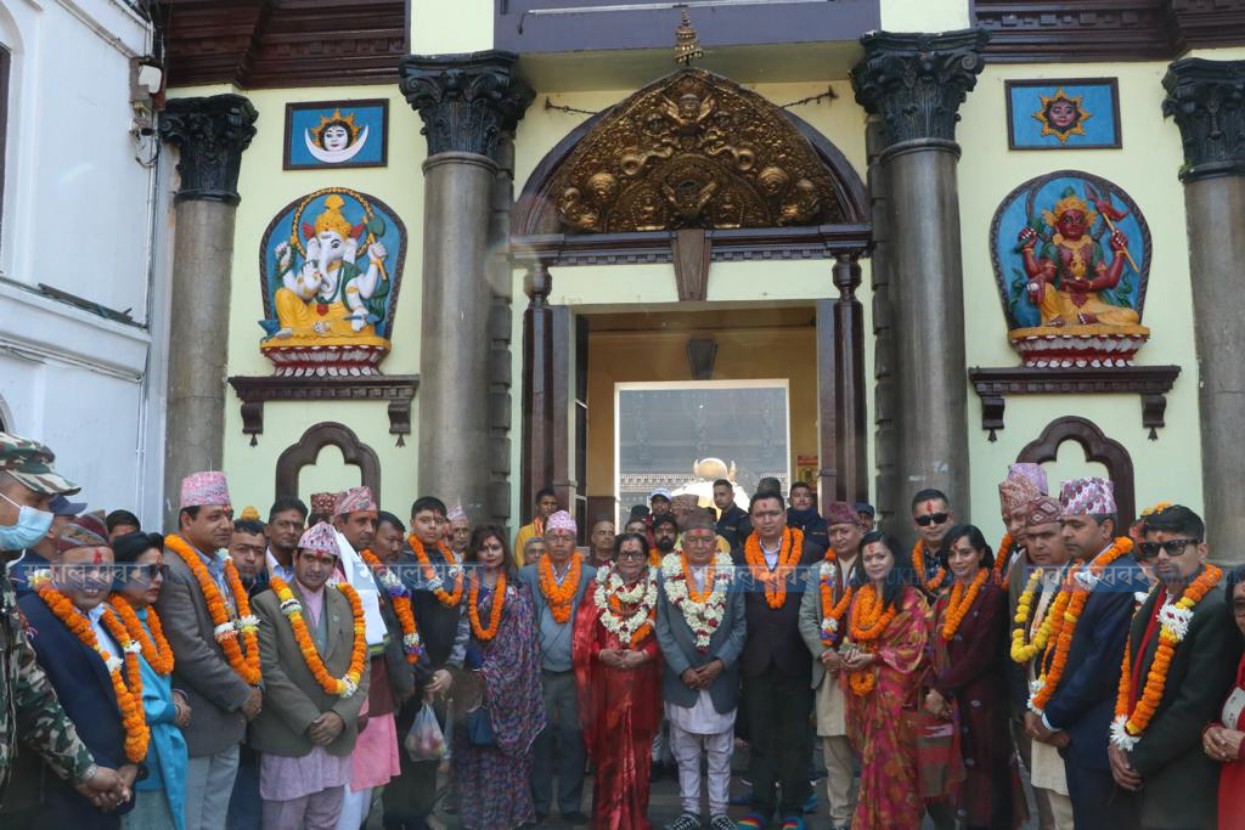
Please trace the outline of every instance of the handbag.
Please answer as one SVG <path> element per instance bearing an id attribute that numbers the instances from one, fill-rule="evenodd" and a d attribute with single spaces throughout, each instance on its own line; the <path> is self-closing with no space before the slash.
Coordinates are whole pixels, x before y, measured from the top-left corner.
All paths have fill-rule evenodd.
<path id="1" fill-rule="evenodd" d="M 482 705 L 466 713 L 464 725 L 468 743 L 473 746 L 483 747 L 494 746 L 496 743 L 490 715 L 486 706 Z"/>
<path id="2" fill-rule="evenodd" d="M 938 801 L 954 796 L 966 778 L 966 770 L 962 756 L 960 718 L 956 701 L 951 701 L 952 717 L 948 720 L 937 717 L 928 712 L 914 699 L 902 711 L 902 727 L 915 751 L 919 795 L 925 800 Z M 915 686 L 914 693 L 918 700 L 927 675 Z"/>

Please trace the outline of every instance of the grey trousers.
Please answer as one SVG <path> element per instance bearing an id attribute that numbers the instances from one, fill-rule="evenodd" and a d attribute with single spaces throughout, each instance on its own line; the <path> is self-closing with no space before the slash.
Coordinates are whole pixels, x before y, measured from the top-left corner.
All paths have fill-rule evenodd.
<path id="1" fill-rule="evenodd" d="M 164 789 L 135 791 L 135 807 L 122 817 L 121 824 L 122 830 L 168 830 L 176 826 Z"/>
<path id="2" fill-rule="evenodd" d="M 263 830 L 335 830 L 342 811 L 345 786 L 338 786 L 296 799 L 281 801 L 263 800 Z"/>
<path id="3" fill-rule="evenodd" d="M 186 780 L 186 830 L 226 830 L 226 823 L 228 807 L 240 760 L 240 744 L 214 755 L 190 757 Z"/>
<path id="4" fill-rule="evenodd" d="M 532 792 L 535 809 L 541 813 L 549 813 L 553 798 L 553 780 L 555 772 L 555 741 L 557 745 L 557 800 L 559 812 L 565 814 L 581 811 L 586 755 L 579 722 L 574 671 L 554 672 L 542 670 L 542 691 L 547 725 L 535 741 L 532 780 Z"/>

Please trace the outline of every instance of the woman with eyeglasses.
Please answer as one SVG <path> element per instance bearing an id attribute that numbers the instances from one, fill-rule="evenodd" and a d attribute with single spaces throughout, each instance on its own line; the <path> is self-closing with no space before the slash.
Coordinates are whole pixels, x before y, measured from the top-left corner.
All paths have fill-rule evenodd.
<path id="1" fill-rule="evenodd" d="M 851 826 L 857 830 L 884 830 L 920 827 L 925 805 L 918 791 L 915 745 L 903 726 L 902 711 L 916 696 L 930 626 L 928 606 L 917 582 L 911 559 L 895 540 L 878 530 L 863 536 L 861 550 L 850 583 L 851 598 L 847 614 L 847 634 L 840 651 L 840 682 L 844 684 L 849 739 L 859 756 L 861 768 L 859 792 Z"/>
<path id="2" fill-rule="evenodd" d="M 530 784 L 534 740 L 546 725 L 540 683 L 540 659 L 534 605 L 526 587 L 517 579 L 504 532 L 496 526 L 481 526 L 474 530 L 464 554 L 470 580 L 465 604 L 472 631 L 465 664 L 473 672 L 454 686 L 456 717 L 452 763 L 459 791 L 461 826 L 467 830 L 509 830 L 537 820 Z"/>
<path id="3" fill-rule="evenodd" d="M 1210 760 L 1221 765 L 1218 781 L 1218 830 L 1245 830 L 1245 752 L 1242 745 L 1245 740 L 1245 653 L 1238 662 L 1235 680 L 1221 708 L 1218 719 L 1202 730 L 1202 750 Z M 1228 611 L 1236 627 L 1245 638 L 1245 565 L 1226 574 L 1225 589 Z"/>
<path id="4" fill-rule="evenodd" d="M 593 791 L 592 827 L 601 830 L 648 830 L 650 824 L 647 818 L 653 738 L 660 724 L 660 689 L 661 665 L 654 627 L 657 597 L 656 579 L 648 564 L 648 545 L 639 534 L 624 533 L 615 540 L 615 564 L 598 569 L 595 579 L 588 586 L 576 616 L 572 648 L 580 722 L 587 754 L 596 767 Z"/>
<path id="5" fill-rule="evenodd" d="M 164 827 L 182 830 L 184 823 L 184 786 L 188 764 L 187 745 L 180 729 L 190 723 L 191 711 L 186 698 L 172 688 L 171 676 L 175 661 L 158 614 L 152 606 L 163 587 L 166 570 L 163 560 L 163 538 L 160 534 L 136 532 L 116 537 L 113 542 L 117 573 L 108 603 L 115 616 L 125 627 L 131 639 L 140 646 L 139 663 L 142 682 L 142 705 L 151 736 L 146 761 L 148 777 L 135 783 L 136 808 L 123 818 L 122 830 L 159 830 Z"/>
<path id="6" fill-rule="evenodd" d="M 931 648 L 934 672 L 931 686 L 924 700 L 924 708 L 938 719 L 954 720 L 961 731 L 961 750 L 967 775 L 954 803 L 960 824 L 968 830 L 1007 830 L 1016 824 L 1013 809 L 1019 781 L 1009 730 L 1008 687 L 1004 664 L 998 660 L 1008 632 L 1007 595 L 991 576 L 995 556 L 977 526 L 960 524 L 949 529 L 944 541 L 951 580 L 950 591 L 942 594 L 935 604 Z"/>

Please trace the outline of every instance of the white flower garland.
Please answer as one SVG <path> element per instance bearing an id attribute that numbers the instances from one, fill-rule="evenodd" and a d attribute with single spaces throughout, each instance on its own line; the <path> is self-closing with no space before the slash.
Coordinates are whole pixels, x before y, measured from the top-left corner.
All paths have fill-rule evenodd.
<path id="1" fill-rule="evenodd" d="M 618 638 L 625 645 L 629 645 L 635 632 L 648 622 L 656 606 L 657 590 L 651 569 L 645 568 L 642 576 L 632 588 L 628 589 L 613 565 L 607 565 L 598 571 L 594 600 L 601 613 L 600 619 L 603 627 Z M 611 609 L 609 599 L 614 596 L 621 604 L 636 605 L 636 610 L 628 616 L 619 615 Z"/>
<path id="2" fill-rule="evenodd" d="M 831 616 L 823 616 L 821 620 L 820 633 L 823 640 L 833 640 L 839 629 L 839 620 Z M 835 563 L 824 560 L 820 567 L 817 591 L 820 591 L 821 584 L 837 575 L 837 569 Z M 822 608 L 823 614 L 834 609 Z"/>
<path id="3" fill-rule="evenodd" d="M 1193 617 L 1193 610 L 1189 608 L 1182 608 L 1169 601 L 1164 603 L 1158 613 L 1158 621 L 1160 625 L 1176 643 L 1182 642 L 1188 632 L 1189 625 Z"/>
<path id="4" fill-rule="evenodd" d="M 707 652 L 711 638 L 723 621 L 727 599 L 727 588 L 732 578 L 733 562 L 729 554 L 718 552 L 714 559 L 714 584 L 706 587 L 709 594 L 704 602 L 696 602 L 691 599 L 683 564 L 683 553 L 676 551 L 663 557 L 661 565 L 665 592 L 670 602 L 682 615 L 694 634 L 696 647 L 702 653 Z"/>

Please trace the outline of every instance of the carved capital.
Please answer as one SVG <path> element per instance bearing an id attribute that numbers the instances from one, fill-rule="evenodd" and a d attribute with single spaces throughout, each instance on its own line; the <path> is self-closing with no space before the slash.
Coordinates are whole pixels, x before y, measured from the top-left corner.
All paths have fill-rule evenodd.
<path id="1" fill-rule="evenodd" d="M 1163 80 L 1167 95 L 1162 104 L 1164 116 L 1173 117 L 1181 132 L 1185 159 L 1179 175 L 1182 181 L 1188 182 L 1221 175 L 1245 176 L 1245 61 L 1215 61 L 1197 58 L 1186 58 L 1171 64 Z"/>
<path id="2" fill-rule="evenodd" d="M 857 100 L 869 113 L 879 116 L 883 151 L 910 142 L 932 142 L 953 147 L 959 107 L 973 88 L 983 67 L 982 53 L 990 33 L 982 28 L 939 34 L 874 32 L 864 36 L 865 58 L 851 72 Z"/>
<path id="3" fill-rule="evenodd" d="M 499 137 L 513 131 L 534 97 L 534 91 L 514 73 L 517 54 L 491 50 L 476 53 L 433 57 L 409 56 L 400 63 L 400 87 L 408 102 L 419 114 L 424 123 L 422 133 L 427 137 L 429 157 L 450 151 L 475 153 L 496 160 Z"/>
<path id="4" fill-rule="evenodd" d="M 249 145 L 256 132 L 254 123 L 259 115 L 247 97 L 235 94 L 222 94 L 217 96 L 184 98 L 170 100 L 161 116 L 160 133 L 162 139 L 179 147 L 180 157 L 177 168 L 182 180 L 175 201 L 217 201 L 235 206 L 240 200 L 237 188 L 242 153 Z"/>

